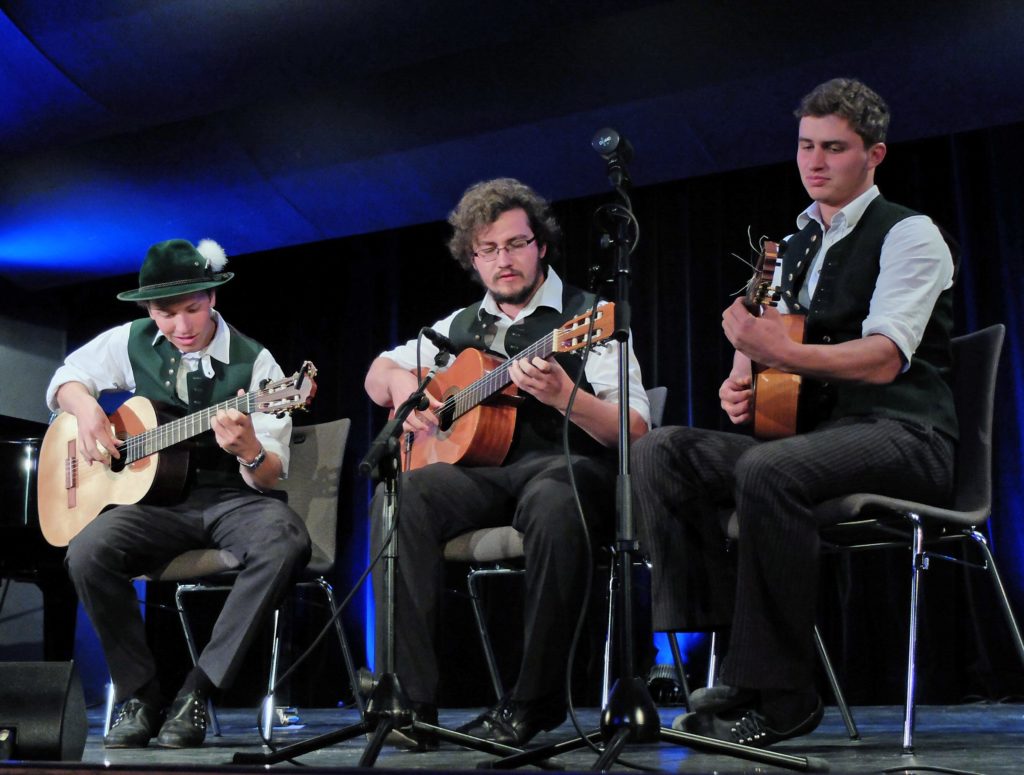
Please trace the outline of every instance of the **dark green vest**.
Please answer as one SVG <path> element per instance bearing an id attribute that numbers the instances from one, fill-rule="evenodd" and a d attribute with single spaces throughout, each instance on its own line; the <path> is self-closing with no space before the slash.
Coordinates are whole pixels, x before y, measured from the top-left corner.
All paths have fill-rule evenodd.
<path id="1" fill-rule="evenodd" d="M 201 368 L 189 373 L 187 380 L 188 402 L 183 402 L 176 394 L 176 378 L 181 355 L 177 348 L 163 336 L 154 344 L 158 329 L 153 319 L 145 318 L 132 322 L 128 351 L 136 383 L 135 394 L 170 407 L 172 414 L 183 415 L 193 413 L 236 396 L 238 389 L 249 391 L 254 363 L 263 346 L 230 327 L 229 364 L 211 358 L 215 375 L 213 379 L 206 378 Z M 208 431 L 185 443 L 191 444 L 189 482 L 191 486 L 208 486 L 219 485 L 248 488 L 238 471 L 237 461 L 217 446 L 212 431 Z"/>
<path id="2" fill-rule="evenodd" d="M 882 243 L 894 224 L 918 213 L 878 197 L 871 202 L 853 231 L 826 251 L 809 311 L 800 309 L 795 302 L 821 238 L 821 226 L 814 220 L 787 242 L 783 256 L 782 294 L 794 312 L 807 312 L 804 341 L 810 344 L 836 344 L 860 338 L 879 273 Z M 799 429 L 808 430 L 825 421 L 851 416 L 877 416 L 898 418 L 937 428 L 956 438 L 958 430 L 950 383 L 951 373 L 952 288 L 941 292 L 909 369 L 887 385 L 828 382 L 804 378 L 799 407 Z"/>
<path id="3" fill-rule="evenodd" d="M 513 462 L 532 452 L 561 452 L 564 415 L 521 391 L 524 398 L 517 411 L 515 434 L 505 462 Z M 507 330 L 505 341 L 506 352 L 513 357 L 572 318 L 592 307 L 596 296 L 564 283 L 562 299 L 562 312 L 542 306 Z M 496 334 L 496 317 L 481 309 L 481 301 L 461 311 L 452 321 L 449 336 L 459 352 L 470 347 L 496 354 L 488 349 Z M 574 453 L 594 456 L 606 454 L 608 450 L 574 424 L 570 424 L 570 448 Z M 553 356 L 573 381 L 577 378 L 583 358 L 577 353 L 566 353 Z M 592 389 L 584 377 L 580 388 L 592 393 Z"/>

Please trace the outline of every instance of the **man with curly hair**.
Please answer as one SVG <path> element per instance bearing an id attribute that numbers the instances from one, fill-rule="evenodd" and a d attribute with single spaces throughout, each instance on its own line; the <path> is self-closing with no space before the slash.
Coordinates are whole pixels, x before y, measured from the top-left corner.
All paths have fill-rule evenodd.
<path id="1" fill-rule="evenodd" d="M 889 110 L 882 98 L 858 80 L 834 79 L 815 88 L 799 106 L 797 165 L 811 203 L 797 219 L 798 232 L 788 238 L 773 284 L 782 290 L 779 310 L 768 308 L 755 317 L 739 299 L 723 312 L 723 331 L 736 350 L 731 371 L 718 392 L 722 407 L 734 425 L 748 425 L 752 416 L 751 361 L 802 377 L 796 436 L 762 442 L 748 435 L 682 427 L 661 428 L 647 435 L 631 450 L 640 539 L 653 562 L 652 593 L 654 626 L 659 630 L 731 629 L 720 685 L 694 692 L 690 714 L 675 720 L 682 730 L 759 747 L 811 732 L 822 719 L 822 704 L 814 683 L 816 660 L 813 640 L 820 541 L 813 508 L 827 499 L 862 491 L 939 504 L 951 494 L 954 452 L 958 430 L 950 386 L 953 262 L 952 253 L 932 219 L 883 199 L 874 183 L 875 170 L 885 157 Z M 740 530 L 733 574 L 721 514 L 734 506 Z M 806 315 L 802 341 L 788 338 L 780 312 Z"/>
<path id="2" fill-rule="evenodd" d="M 563 354 L 550 359 L 517 357 L 525 348 L 594 305 L 595 297 L 563 282 L 550 264 L 559 247 L 560 230 L 545 199 L 517 180 L 502 178 L 470 186 L 448 219 L 454 230 L 449 245 L 453 257 L 487 289 L 483 299 L 434 323 L 431 328 L 452 340 L 457 351 L 474 348 L 514 360 L 508 371 L 521 396 L 512 444 L 501 465 L 475 467 L 437 462 L 402 475 L 398 534 L 399 552 L 395 606 L 395 670 L 420 719 L 435 723 L 439 676 L 434 644 L 441 591 L 443 548 L 448 540 L 478 528 L 511 525 L 523 534 L 526 573 L 524 652 L 518 680 L 508 696 L 462 728 L 462 732 L 520 747 L 540 731 L 559 726 L 566 718 L 565 678 L 570 640 L 582 603 L 587 562 L 585 529 L 577 513 L 561 443 L 563 419 L 581 359 Z M 582 386 L 570 413 L 572 466 L 589 529 L 607 534 L 614 503 L 615 457 L 618 435 L 618 343 L 588 355 Z M 364 382 L 369 396 L 381 406 L 399 407 L 416 388 L 416 339 L 376 357 Z M 635 440 L 648 431 L 649 409 L 638 366 L 630 350 L 629 433 Z M 437 400 L 430 408 L 410 415 L 405 429 L 420 433 L 437 425 Z M 372 505 L 375 547 L 380 547 L 380 494 Z M 434 345 L 424 342 L 421 356 L 426 363 L 438 352 Z M 408 742 L 421 748 L 430 744 L 422 739 Z"/>

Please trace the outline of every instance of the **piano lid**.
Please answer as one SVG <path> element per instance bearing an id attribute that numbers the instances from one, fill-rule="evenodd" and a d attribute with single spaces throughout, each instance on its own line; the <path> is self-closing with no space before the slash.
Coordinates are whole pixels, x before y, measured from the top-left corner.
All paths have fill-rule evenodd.
<path id="1" fill-rule="evenodd" d="M 0 439 L 41 438 L 48 427 L 46 423 L 0 414 Z"/>

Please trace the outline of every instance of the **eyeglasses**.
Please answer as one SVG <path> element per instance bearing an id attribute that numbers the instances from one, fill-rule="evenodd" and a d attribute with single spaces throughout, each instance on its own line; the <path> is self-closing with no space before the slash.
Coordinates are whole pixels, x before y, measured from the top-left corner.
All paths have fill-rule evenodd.
<path id="1" fill-rule="evenodd" d="M 528 239 L 524 238 L 518 238 L 511 240 L 503 246 L 490 245 L 480 248 L 473 253 L 474 256 L 482 261 L 488 262 L 495 260 L 498 256 L 501 250 L 505 250 L 510 256 L 519 254 L 531 244 L 536 241 L 536 235 Z"/>

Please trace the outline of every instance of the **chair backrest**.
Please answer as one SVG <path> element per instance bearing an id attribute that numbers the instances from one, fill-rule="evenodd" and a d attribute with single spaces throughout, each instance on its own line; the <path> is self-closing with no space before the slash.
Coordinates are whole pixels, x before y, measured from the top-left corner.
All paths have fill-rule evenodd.
<path id="1" fill-rule="evenodd" d="M 992 478 L 991 471 L 993 412 L 999 359 L 1005 334 L 1005 325 L 997 324 L 953 339 L 953 391 L 959 426 L 959 440 L 953 509 L 973 513 L 980 522 L 988 517 L 991 509 Z"/>
<path id="2" fill-rule="evenodd" d="M 312 556 L 307 570 L 318 574 L 327 572 L 334 564 L 336 553 L 339 492 L 343 458 L 351 423 L 348 418 L 318 424 L 293 428 L 288 478 L 282 481 L 280 488 L 287 492 L 289 505 L 299 514 L 306 526 L 312 540 Z"/>
<path id="3" fill-rule="evenodd" d="M 667 397 L 667 387 L 663 386 L 659 386 L 651 388 L 646 391 L 650 406 L 650 412 L 652 429 L 662 426 Z"/>

